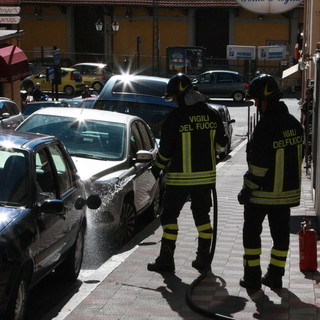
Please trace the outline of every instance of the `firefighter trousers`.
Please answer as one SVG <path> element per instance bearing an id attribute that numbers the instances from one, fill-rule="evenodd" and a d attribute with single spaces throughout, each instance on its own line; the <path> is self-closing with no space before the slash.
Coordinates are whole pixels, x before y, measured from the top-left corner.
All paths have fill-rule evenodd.
<path id="1" fill-rule="evenodd" d="M 206 188 L 192 187 L 181 187 L 167 186 L 163 199 L 163 211 L 160 219 L 163 230 L 162 243 L 168 245 L 174 249 L 178 234 L 178 218 L 183 207 L 188 200 L 191 199 L 191 209 L 193 216 L 199 235 L 199 240 L 202 239 L 202 244 L 209 248 L 206 243 L 210 244 L 212 236 L 212 230 L 209 213 L 212 206 L 211 192 L 212 192 L 210 187 Z"/>
<path id="2" fill-rule="evenodd" d="M 271 251 L 268 271 L 277 275 L 282 276 L 284 272 L 285 265 L 289 247 L 290 229 L 290 207 L 277 205 L 272 206 L 268 205 L 246 204 L 244 212 L 243 237 L 244 255 L 244 266 L 247 270 L 260 268 L 261 242 L 261 234 L 263 226 L 263 222 L 266 216 L 268 217 L 269 226 L 273 244 Z"/>

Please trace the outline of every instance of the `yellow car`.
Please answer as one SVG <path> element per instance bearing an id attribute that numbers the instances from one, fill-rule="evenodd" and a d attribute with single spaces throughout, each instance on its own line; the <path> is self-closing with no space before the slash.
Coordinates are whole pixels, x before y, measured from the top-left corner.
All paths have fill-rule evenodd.
<path id="1" fill-rule="evenodd" d="M 71 68 L 75 68 L 78 72 L 79 71 L 82 77 L 85 84 L 86 85 L 93 88 L 93 90 L 99 93 L 102 89 L 104 85 L 110 77 L 114 75 L 113 73 L 110 65 L 102 63 L 79 63 L 72 66 L 71 67 Z"/>
<path id="2" fill-rule="evenodd" d="M 84 83 L 81 74 L 75 69 L 71 68 L 67 68 L 61 67 L 61 84 L 58 85 L 58 91 L 63 92 L 67 95 L 74 95 L 75 92 L 82 92 L 84 88 Z M 35 87 L 36 83 L 39 83 L 42 91 L 52 91 L 52 80 L 47 80 L 46 71 L 47 70 L 43 70 L 43 71 L 28 77 L 23 80 L 21 84 L 22 89 L 28 90 Z"/>

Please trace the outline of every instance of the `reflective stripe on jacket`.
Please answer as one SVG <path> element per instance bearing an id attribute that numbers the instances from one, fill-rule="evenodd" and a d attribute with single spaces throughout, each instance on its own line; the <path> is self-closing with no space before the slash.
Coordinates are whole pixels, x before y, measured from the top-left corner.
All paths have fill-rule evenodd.
<path id="1" fill-rule="evenodd" d="M 191 106 L 187 106 L 179 107 L 170 113 L 164 123 L 162 129 L 160 143 L 160 147 L 156 161 L 156 166 L 160 169 L 168 168 L 167 173 L 166 184 L 178 186 L 193 186 L 214 184 L 216 181 L 216 151 L 217 145 L 225 146 L 228 140 L 221 118 L 218 112 L 203 102 L 199 102 Z"/>

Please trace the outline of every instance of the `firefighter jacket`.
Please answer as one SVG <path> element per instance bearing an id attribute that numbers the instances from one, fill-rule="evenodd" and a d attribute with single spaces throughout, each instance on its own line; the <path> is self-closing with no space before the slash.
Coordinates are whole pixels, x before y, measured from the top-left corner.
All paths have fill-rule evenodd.
<path id="1" fill-rule="evenodd" d="M 166 169 L 166 185 L 171 186 L 207 186 L 216 183 L 216 149 L 219 145 L 222 147 L 226 145 L 228 139 L 219 113 L 203 101 L 199 101 L 195 103 L 196 104 L 180 106 L 170 113 L 167 117 L 163 125 L 161 132 L 160 147 L 157 155 L 156 164 L 156 169 L 161 170 Z"/>
<path id="2" fill-rule="evenodd" d="M 247 154 L 248 170 L 244 176 L 244 188 L 248 188 L 252 191 L 249 203 L 268 205 L 277 205 L 298 206 L 300 202 L 301 182 L 301 168 L 303 157 L 303 130 L 299 121 L 289 113 L 286 105 L 282 102 L 277 101 L 271 108 L 263 114 L 254 131 L 252 137 L 247 145 Z"/>

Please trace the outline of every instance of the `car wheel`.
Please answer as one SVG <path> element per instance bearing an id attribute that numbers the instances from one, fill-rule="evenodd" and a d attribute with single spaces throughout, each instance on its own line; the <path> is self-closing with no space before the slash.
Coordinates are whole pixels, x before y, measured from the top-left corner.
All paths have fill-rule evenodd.
<path id="1" fill-rule="evenodd" d="M 92 85 L 93 90 L 97 92 L 100 92 L 102 90 L 103 86 L 100 82 L 94 82 Z"/>
<path id="2" fill-rule="evenodd" d="M 86 227 L 82 226 L 78 233 L 77 238 L 73 246 L 70 251 L 66 260 L 56 269 L 58 276 L 69 282 L 73 282 L 77 279 L 80 272 L 83 258 L 84 250 L 85 232 L 85 228 Z"/>
<path id="3" fill-rule="evenodd" d="M 118 226 L 115 228 L 114 237 L 115 245 L 116 247 L 120 247 L 124 244 L 130 240 L 133 235 L 135 227 L 136 217 L 136 213 L 134 205 L 129 201 L 125 200 L 123 204 L 119 222 Z"/>
<path id="4" fill-rule="evenodd" d="M 244 100 L 245 94 L 243 92 L 237 91 L 238 92 L 234 92 L 232 97 L 235 102 L 240 102 Z"/>
<path id="5" fill-rule="evenodd" d="M 73 95 L 74 93 L 74 88 L 71 86 L 68 85 L 64 87 L 64 93 L 67 95 Z"/>
<path id="6" fill-rule="evenodd" d="M 15 285 L 9 302 L 8 307 L 6 314 L 5 319 L 22 320 L 24 319 L 25 314 L 26 310 L 26 306 L 28 294 L 28 279 L 25 273 L 22 273 L 19 277 Z"/>

